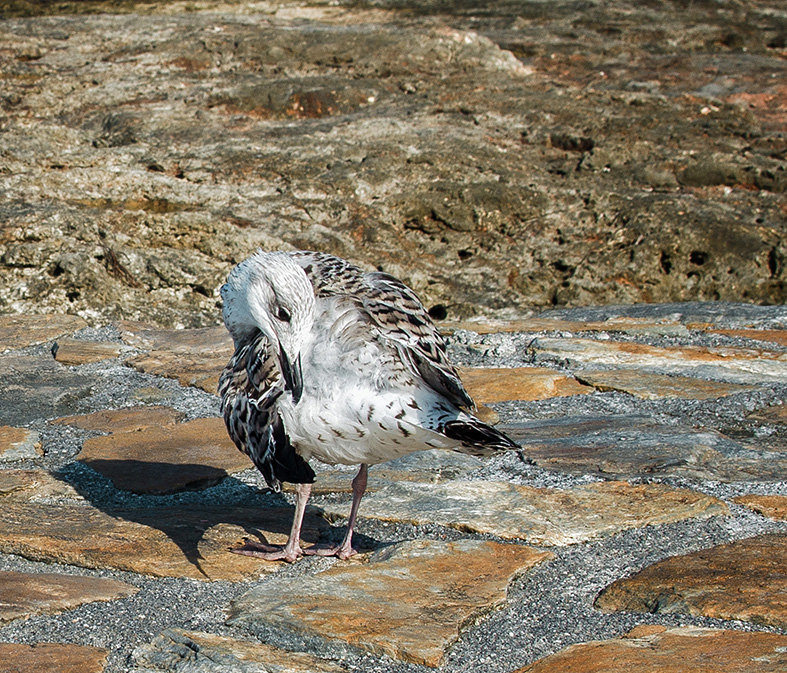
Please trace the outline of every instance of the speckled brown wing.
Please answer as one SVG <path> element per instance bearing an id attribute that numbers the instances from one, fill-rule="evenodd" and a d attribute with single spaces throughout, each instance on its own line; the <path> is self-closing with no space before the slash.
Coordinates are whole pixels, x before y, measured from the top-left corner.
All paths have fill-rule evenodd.
<path id="1" fill-rule="evenodd" d="M 315 475 L 308 463 L 299 456 L 289 440 L 282 420 L 278 412 L 277 402 L 284 389 L 277 360 L 269 343 L 260 331 L 238 346 L 234 354 L 220 376 L 218 392 L 221 397 L 221 409 L 229 435 L 238 448 L 249 456 L 273 490 L 280 491 L 282 481 L 294 483 L 313 483 Z"/>
<path id="2" fill-rule="evenodd" d="M 473 408 L 474 404 L 461 382 L 455 369 L 447 359 L 445 343 L 416 294 L 397 278 L 383 272 L 365 272 L 343 259 L 322 253 L 299 251 L 291 254 L 308 275 L 318 297 L 345 295 L 357 304 L 372 325 L 376 327 L 381 338 L 385 339 L 396 349 L 405 365 L 435 390 L 459 407 Z"/>

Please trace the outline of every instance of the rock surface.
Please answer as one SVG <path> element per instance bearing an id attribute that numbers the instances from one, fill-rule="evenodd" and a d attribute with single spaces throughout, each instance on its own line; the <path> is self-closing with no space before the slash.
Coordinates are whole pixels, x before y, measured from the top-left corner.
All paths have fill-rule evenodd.
<path id="1" fill-rule="evenodd" d="M 787 658 L 784 653 L 787 636 L 775 634 L 690 628 L 668 629 L 661 627 L 638 627 L 622 638 L 575 645 L 519 670 L 515 673 L 589 673 L 600 671 L 607 673 L 624 673 L 635 670 L 645 673 L 676 673 L 680 671 L 701 673 L 777 673 L 787 665 Z"/>
<path id="2" fill-rule="evenodd" d="M 646 5 L 617 1 L 581 6 L 571 0 L 549 3 L 513 0 L 480 8 L 467 3 L 385 0 L 373 3 L 278 0 L 262 2 L 67 2 L 51 5 L 5 0 L 0 27 L 3 81 L 0 109 L 0 189 L 3 193 L 0 310 L 76 312 L 91 321 L 132 316 L 175 327 L 215 324 L 216 291 L 230 266 L 256 248 L 319 248 L 402 276 L 421 293 L 434 314 L 457 318 L 548 305 L 711 299 L 785 302 L 783 86 L 783 17 L 780 2 Z M 32 12 L 82 15 L 23 18 Z"/>
<path id="3" fill-rule="evenodd" d="M 364 516 L 390 521 L 406 521 L 417 525 L 432 522 L 470 532 L 491 534 L 506 539 L 521 539 L 533 544 L 561 546 L 583 542 L 616 533 L 627 528 L 677 521 L 683 519 L 727 514 L 727 508 L 721 501 L 689 491 L 654 485 L 633 486 L 624 482 L 596 483 L 564 490 L 542 489 L 497 482 L 477 482 L 455 480 L 444 484 L 398 483 L 385 487 L 364 500 Z M 324 508 L 327 514 L 347 514 L 349 508 L 328 505 Z"/>
<path id="4" fill-rule="evenodd" d="M 567 416 L 563 418 L 534 421 L 507 428 L 509 435 L 520 443 L 527 458 L 542 467 L 577 474 L 593 474 L 607 478 L 660 475 L 665 476 L 688 476 L 725 481 L 751 480 L 758 481 L 777 481 L 782 479 L 787 469 L 784 453 L 749 449 L 718 432 L 697 430 L 679 425 L 666 426 L 655 422 L 650 418 L 636 415 L 618 416 L 585 416 L 578 417 Z M 704 381 L 698 381 L 694 398 L 700 399 L 708 387 Z"/>
<path id="5" fill-rule="evenodd" d="M 202 418 L 183 423 L 139 428 L 130 432 L 122 432 L 86 439 L 77 459 L 112 480 L 117 488 L 134 492 L 160 494 L 214 485 L 229 474 L 242 471 L 252 466 L 250 460 L 236 448 L 227 434 L 222 418 Z"/>
<path id="6" fill-rule="evenodd" d="M 256 642 L 207 633 L 186 632 L 181 629 L 168 629 L 148 645 L 138 648 L 134 653 L 134 661 L 139 672 L 181 670 L 195 670 L 213 673 L 341 673 L 346 670 L 338 664 L 305 654 L 291 652 Z"/>
<path id="7" fill-rule="evenodd" d="M 0 643 L 0 658 L 3 662 L 4 668 L 11 673 L 31 673 L 47 670 L 62 673 L 102 673 L 107 659 L 108 650 L 94 647 L 69 644 L 41 643 L 32 646 L 23 644 L 5 643 Z"/>
<path id="8" fill-rule="evenodd" d="M 787 535 L 769 535 L 751 538 L 682 556 L 673 557 L 649 567 L 629 578 L 620 579 L 605 589 L 595 604 L 605 610 L 626 610 L 654 613 L 684 613 L 726 619 L 737 619 L 787 629 Z"/>
<path id="9" fill-rule="evenodd" d="M 0 571 L 0 622 L 8 621 L 18 618 L 46 612 L 47 613 L 69 609 L 85 603 L 99 600 L 108 601 L 134 594 L 137 589 L 125 583 L 116 580 L 49 573 L 39 574 Z"/>
<path id="10" fill-rule="evenodd" d="M 445 649 L 458 637 L 458 626 L 501 603 L 505 598 L 507 586 L 511 579 L 550 557 L 549 553 L 530 548 L 475 540 L 448 542 L 421 540 L 400 543 L 371 555 L 366 563 L 349 563 L 329 569 L 312 577 L 294 580 L 275 580 L 266 586 L 251 590 L 232 604 L 229 622 L 256 633 L 271 625 L 305 638 L 339 641 L 408 662 L 436 666 L 442 661 Z"/>
<path id="11" fill-rule="evenodd" d="M 11 462 L 29 458 L 35 458 L 41 454 L 41 446 L 37 432 L 21 428 L 17 428 L 8 426 L 0 426 L 0 462 Z"/>

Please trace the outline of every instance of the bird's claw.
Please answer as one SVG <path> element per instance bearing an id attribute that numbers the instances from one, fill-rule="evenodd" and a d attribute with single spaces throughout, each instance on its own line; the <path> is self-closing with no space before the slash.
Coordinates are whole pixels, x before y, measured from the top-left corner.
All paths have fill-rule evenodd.
<path id="1" fill-rule="evenodd" d="M 342 560 L 345 560 L 357 554 L 357 550 L 343 545 L 330 547 L 317 545 L 303 549 L 303 553 L 308 556 L 336 557 Z"/>
<path id="2" fill-rule="evenodd" d="M 274 545 L 264 544 L 245 539 L 243 546 L 229 550 L 233 553 L 271 561 L 284 561 L 291 563 L 297 561 L 300 557 L 304 555 L 304 550 L 300 546 L 280 545 Z"/>

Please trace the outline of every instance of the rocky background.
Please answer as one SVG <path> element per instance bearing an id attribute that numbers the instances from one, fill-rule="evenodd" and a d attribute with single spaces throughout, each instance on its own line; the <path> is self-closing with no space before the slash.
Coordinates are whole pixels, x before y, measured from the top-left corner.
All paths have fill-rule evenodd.
<path id="1" fill-rule="evenodd" d="M 785 303 L 785 69 L 786 15 L 782 2 L 532 2 L 511 0 L 492 3 L 419 1 L 197 2 L 0 2 L 0 312 L 77 313 L 94 324 L 111 318 L 144 319 L 162 326 L 201 326 L 218 322 L 217 289 L 230 267 L 256 248 L 309 248 L 333 252 L 401 276 L 420 293 L 436 318 L 522 314 L 528 307 L 714 299 Z"/>

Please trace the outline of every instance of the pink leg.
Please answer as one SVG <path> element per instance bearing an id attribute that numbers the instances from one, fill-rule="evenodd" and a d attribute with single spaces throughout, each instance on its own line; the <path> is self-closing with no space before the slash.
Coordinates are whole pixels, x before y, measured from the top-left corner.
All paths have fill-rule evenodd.
<path id="1" fill-rule="evenodd" d="M 306 549 L 304 553 L 308 555 L 335 556 L 341 559 L 346 559 L 358 553 L 352 547 L 352 535 L 360 503 L 367 486 L 368 464 L 361 464 L 359 471 L 354 479 L 352 483 L 353 495 L 353 499 L 347 527 L 347 532 L 341 544 L 337 547 L 328 548 L 312 547 Z"/>
<path id="2" fill-rule="evenodd" d="M 296 561 L 304 553 L 300 545 L 300 534 L 306 507 L 312 488 L 312 484 L 295 484 L 296 496 L 295 509 L 291 531 L 287 542 L 285 546 L 260 544 L 246 539 L 242 547 L 230 550 L 234 553 L 261 558 L 267 560 L 283 560 L 291 563 Z"/>

